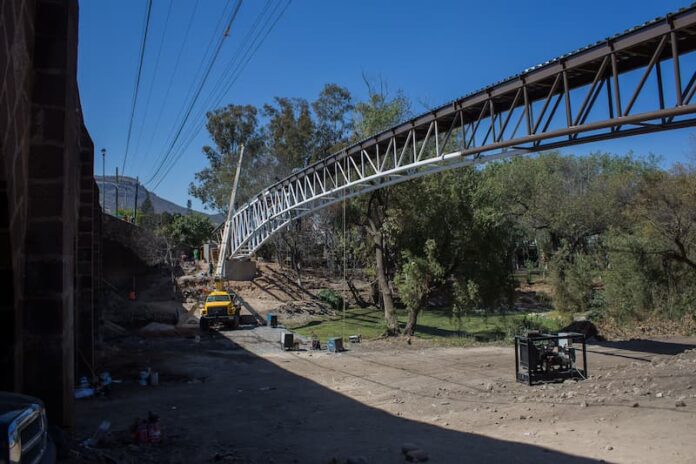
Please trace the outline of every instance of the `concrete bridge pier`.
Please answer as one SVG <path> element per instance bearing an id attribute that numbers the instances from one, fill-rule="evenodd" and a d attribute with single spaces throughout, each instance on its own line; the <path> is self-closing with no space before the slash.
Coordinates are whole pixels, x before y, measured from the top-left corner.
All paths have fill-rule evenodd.
<path id="1" fill-rule="evenodd" d="M 240 281 L 249 281 L 253 280 L 256 274 L 256 261 L 249 259 L 232 259 L 225 262 L 225 274 L 224 278 L 227 280 Z"/>

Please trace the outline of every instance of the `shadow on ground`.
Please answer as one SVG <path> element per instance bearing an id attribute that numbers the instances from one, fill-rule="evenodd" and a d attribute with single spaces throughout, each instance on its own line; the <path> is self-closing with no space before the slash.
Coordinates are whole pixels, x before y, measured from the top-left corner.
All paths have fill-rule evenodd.
<path id="1" fill-rule="evenodd" d="M 203 335 L 200 344 L 191 339 L 178 338 L 139 340 L 132 338 L 116 342 L 112 356 L 104 364 L 116 375 L 125 377 L 138 366 L 148 366 L 160 372 L 160 387 L 139 387 L 132 379 L 119 384 L 110 398 L 78 402 L 76 438 L 88 437 L 102 420 L 109 420 L 116 431 L 125 431 L 135 417 L 152 410 L 160 415 L 164 436 L 163 445 L 131 445 L 128 440 L 112 443 L 100 451 L 117 462 L 224 462 L 230 456 L 230 462 L 281 463 L 344 463 L 348 457 L 362 456 L 370 463 L 404 463 L 401 444 L 414 443 L 427 452 L 431 463 L 510 463 L 589 463 L 598 461 L 549 450 L 533 445 L 500 440 L 472 433 L 464 433 L 400 417 L 369 406 L 279 367 L 291 357 L 268 345 L 268 355 L 275 363 L 241 348 L 219 333 Z M 335 361 L 340 366 L 341 356 L 336 356 Z"/>
<path id="2" fill-rule="evenodd" d="M 656 355 L 676 355 L 688 350 L 696 348 L 696 345 L 692 344 L 652 340 L 633 339 L 635 340 L 615 341 L 600 341 L 594 340 L 588 341 L 588 352 L 609 356 L 614 356 L 649 362 L 653 359 L 649 356 L 633 356 L 605 351 L 600 351 L 592 350 L 591 347 L 595 346 L 605 348 L 641 353 L 648 353 Z"/>

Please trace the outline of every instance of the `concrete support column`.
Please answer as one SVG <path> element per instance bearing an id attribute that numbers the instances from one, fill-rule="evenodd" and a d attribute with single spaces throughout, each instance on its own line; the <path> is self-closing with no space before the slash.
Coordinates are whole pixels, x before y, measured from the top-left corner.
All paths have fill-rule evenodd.
<path id="1" fill-rule="evenodd" d="M 7 390 L 11 391 L 18 387 L 15 384 L 19 373 L 17 360 L 22 352 L 17 344 L 18 339 L 16 330 L 18 319 L 15 307 L 15 292 L 12 244 L 11 240 L 8 197 L 7 192 L 7 184 L 4 178 L 4 169 L 0 165 L 0 280 L 6 283 L 5 291 L 0 292 L 0 368 L 4 374 L 0 378 L 0 390 Z"/>
<path id="2" fill-rule="evenodd" d="M 0 265 L 0 278 L 3 284 L 0 294 L 0 390 L 21 391 L 23 359 L 22 338 L 22 322 L 24 255 L 24 236 L 26 228 L 27 200 L 27 161 L 30 143 L 32 62 L 34 46 L 34 21 L 35 13 L 33 0 L 20 0 L 11 2 L 3 2 L 0 11 L 0 21 L 2 25 L 0 37 Z"/>
<path id="3" fill-rule="evenodd" d="M 95 210 L 94 199 L 95 182 L 93 176 L 93 144 L 84 126 L 82 130 L 80 158 L 80 177 L 78 237 L 77 250 L 77 292 L 76 343 L 76 355 L 77 377 L 84 375 L 89 376 L 94 370 L 94 288 L 93 279 L 95 274 L 93 269 L 94 233 L 94 214 Z"/>
<path id="4" fill-rule="evenodd" d="M 36 0 L 34 66 L 32 97 L 32 127 L 28 177 L 29 200 L 25 248 L 24 308 L 23 313 L 23 391 L 41 398 L 46 402 L 49 421 L 64 426 L 72 426 L 75 355 L 75 316 L 76 258 L 79 199 L 81 118 L 76 83 L 77 43 L 77 3 L 73 0 Z"/>
<path id="5" fill-rule="evenodd" d="M 93 313 L 94 321 L 94 340 L 100 343 L 102 335 L 102 281 L 102 209 L 100 205 L 100 192 L 95 180 L 94 182 L 93 195 L 93 201 L 92 228 L 93 232 L 92 247 L 92 267 L 93 301 L 94 309 Z"/>

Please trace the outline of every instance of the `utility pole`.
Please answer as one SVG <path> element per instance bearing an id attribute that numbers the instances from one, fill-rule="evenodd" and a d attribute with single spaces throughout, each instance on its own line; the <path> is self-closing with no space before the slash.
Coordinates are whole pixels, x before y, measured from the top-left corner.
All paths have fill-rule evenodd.
<path id="1" fill-rule="evenodd" d="M 102 196 L 101 206 L 103 211 L 105 211 L 106 207 L 105 200 L 105 187 L 106 183 L 105 174 L 105 163 L 106 149 L 102 147 L 101 152 L 101 153 L 103 161 L 102 182 L 101 192 Z"/>
<path id="2" fill-rule="evenodd" d="M 218 260 L 215 273 L 215 281 L 216 289 L 222 290 L 222 280 L 225 270 L 225 261 L 227 257 L 227 249 L 231 231 L 231 220 L 234 214 L 234 207 L 239 179 L 241 169 L 245 146 L 242 144 L 240 148 L 240 152 L 235 176 L 228 206 L 228 210 L 219 251 Z"/>
<path id="3" fill-rule="evenodd" d="M 133 223 L 135 224 L 137 219 L 138 201 L 139 183 L 139 177 L 136 177 L 136 178 L 135 199 L 134 204 Z"/>
<path id="4" fill-rule="evenodd" d="M 118 216 L 119 190 L 119 180 L 118 167 L 116 167 L 115 192 L 115 209 L 114 214 L 117 218 Z"/>
<path id="5" fill-rule="evenodd" d="M 241 169 L 244 152 L 245 147 L 242 143 L 239 157 L 236 171 L 228 207 L 228 212 L 227 221 L 230 221 L 234 213 L 234 207 L 238 185 Z"/>

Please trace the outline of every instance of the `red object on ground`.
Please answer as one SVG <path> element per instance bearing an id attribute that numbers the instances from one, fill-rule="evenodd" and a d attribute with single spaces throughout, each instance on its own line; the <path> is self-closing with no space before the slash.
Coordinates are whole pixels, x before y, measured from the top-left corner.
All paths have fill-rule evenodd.
<path id="1" fill-rule="evenodd" d="M 134 441 L 137 443 L 148 443 L 149 441 L 148 424 L 144 421 L 139 421 L 136 427 L 135 432 Z"/>

